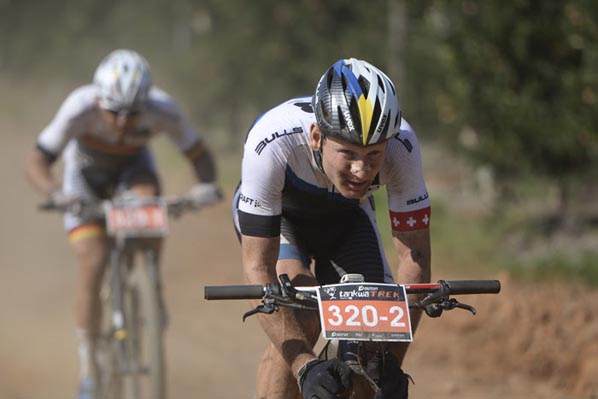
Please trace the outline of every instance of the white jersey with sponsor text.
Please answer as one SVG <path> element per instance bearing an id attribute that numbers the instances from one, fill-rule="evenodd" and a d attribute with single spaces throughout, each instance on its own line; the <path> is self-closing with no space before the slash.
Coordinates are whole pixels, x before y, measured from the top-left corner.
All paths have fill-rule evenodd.
<path id="1" fill-rule="evenodd" d="M 288 215 L 302 217 L 320 217 L 351 207 L 359 206 L 360 201 L 342 197 L 318 166 L 309 142 L 310 127 L 315 121 L 310 97 L 300 97 L 288 101 L 268 111 L 257 120 L 249 131 L 245 144 L 238 209 L 249 214 L 264 216 Z M 430 220 L 430 205 L 423 175 L 420 151 L 417 138 L 411 126 L 403 118 L 399 134 L 388 142 L 386 155 L 378 175 L 370 188 L 370 195 L 381 186 L 386 186 L 390 214 L 393 230 L 404 231 L 428 228 Z"/>
<path id="2" fill-rule="evenodd" d="M 144 147 L 153 136 L 159 133 L 165 133 L 182 152 L 189 150 L 199 139 L 198 135 L 173 99 L 165 92 L 155 87 L 150 90 L 149 99 L 146 106 L 140 114 L 135 131 L 122 135 L 108 127 L 102 118 L 101 109 L 97 102 L 97 89 L 92 85 L 87 85 L 74 90 L 65 100 L 51 122 L 40 134 L 38 138 L 38 146 L 48 154 L 55 157 L 59 156 L 70 141 L 75 139 L 100 153 L 126 155 L 136 153 L 140 148 Z"/>

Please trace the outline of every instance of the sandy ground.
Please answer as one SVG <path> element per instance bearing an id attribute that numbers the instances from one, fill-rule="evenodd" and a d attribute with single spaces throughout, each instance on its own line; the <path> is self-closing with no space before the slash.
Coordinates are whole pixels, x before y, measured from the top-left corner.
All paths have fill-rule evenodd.
<path id="1" fill-rule="evenodd" d="M 403 368 L 413 376 L 416 384 L 411 387 L 411 398 L 466 399 L 598 399 L 598 315 L 595 308 L 598 298 L 596 293 L 585 293 L 565 287 L 523 287 L 506 281 L 504 293 L 478 302 L 479 315 L 474 317 L 465 312 L 455 311 L 440 319 L 425 319 Z M 19 138 L 2 150 L 0 176 L 3 182 L 0 260 L 2 275 L 0 283 L 0 399 L 43 399 L 74 398 L 77 379 L 77 363 L 72 312 L 74 283 L 77 271 L 63 233 L 61 219 L 56 215 L 43 214 L 34 210 L 38 199 L 22 179 L 21 167 L 24 155 L 33 143 L 29 139 Z M 240 251 L 232 229 L 228 202 L 210 210 L 175 222 L 165 250 L 164 277 L 171 321 L 167 336 L 167 353 L 170 398 L 253 398 L 255 368 L 266 341 L 256 320 L 240 321 L 248 304 L 232 302 L 208 302 L 203 299 L 203 285 L 241 283 Z"/>

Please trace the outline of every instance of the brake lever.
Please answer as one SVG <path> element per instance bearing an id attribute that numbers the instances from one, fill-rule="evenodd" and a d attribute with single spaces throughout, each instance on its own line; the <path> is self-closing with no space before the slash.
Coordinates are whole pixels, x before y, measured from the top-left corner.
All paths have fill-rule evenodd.
<path id="1" fill-rule="evenodd" d="M 256 306 L 255 308 L 244 313 L 242 320 L 244 322 L 246 318 L 259 313 L 270 314 L 274 312 L 279 310 L 279 306 L 272 300 L 264 300 L 263 304 L 261 305 Z"/>
<path id="2" fill-rule="evenodd" d="M 457 301 L 455 307 L 466 310 L 470 311 L 473 314 L 471 315 L 476 315 L 477 311 L 473 306 L 465 304 L 458 302 Z"/>
<path id="3" fill-rule="evenodd" d="M 439 302 L 432 303 L 424 306 L 424 310 L 429 317 L 439 317 L 444 310 L 450 310 L 458 308 L 470 311 L 474 315 L 476 315 L 477 311 L 473 306 L 461 303 L 453 298 L 445 299 Z"/>

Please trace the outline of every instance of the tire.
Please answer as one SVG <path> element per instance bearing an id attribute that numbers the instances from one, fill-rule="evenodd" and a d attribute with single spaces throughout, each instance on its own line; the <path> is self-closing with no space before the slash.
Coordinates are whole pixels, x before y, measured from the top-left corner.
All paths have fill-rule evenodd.
<path id="1" fill-rule="evenodd" d="M 124 289 L 126 321 L 129 334 L 126 345 L 130 361 L 130 368 L 126 380 L 125 391 L 127 395 L 122 399 L 165 399 L 166 395 L 165 366 L 160 304 L 157 290 L 150 271 L 153 266 L 138 262 L 129 275 Z"/>
<path id="2" fill-rule="evenodd" d="M 113 294 L 111 285 L 112 273 L 108 264 L 104 274 L 100 295 L 101 309 L 100 335 L 96 349 L 96 353 L 100 384 L 100 399 L 122 399 L 123 381 L 119 372 L 118 357 L 118 347 L 114 337 L 114 332 L 112 322 Z"/>
<path id="3" fill-rule="evenodd" d="M 344 360 L 354 372 L 352 380 L 352 386 L 350 392 L 347 394 L 347 398 L 352 399 L 369 399 L 374 397 L 375 393 L 370 382 L 364 376 L 365 371 L 364 364 L 368 362 L 369 357 L 359 356 L 359 362 Z M 318 357 L 322 360 L 345 358 L 341 353 L 343 350 L 343 343 L 337 339 L 333 339 L 326 342 L 326 344 L 322 349 Z M 376 351 L 380 349 L 379 344 L 371 344 L 364 342 L 360 342 L 358 352 L 362 351 L 371 355 Z"/>
<path id="4" fill-rule="evenodd" d="M 118 340 L 111 320 L 113 299 L 110 287 L 110 274 L 107 269 L 104 288 L 108 291 L 108 295 L 102 295 L 102 339 L 98 348 L 98 361 L 100 368 L 102 399 L 166 399 L 165 366 L 161 314 L 157 289 L 149 269 L 156 266 L 137 261 L 130 267 L 122 267 L 122 302 L 126 334 Z"/>

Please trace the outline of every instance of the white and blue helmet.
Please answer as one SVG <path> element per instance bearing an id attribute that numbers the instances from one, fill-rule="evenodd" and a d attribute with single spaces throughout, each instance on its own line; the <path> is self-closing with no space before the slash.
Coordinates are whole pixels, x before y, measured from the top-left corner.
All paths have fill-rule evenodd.
<path id="1" fill-rule="evenodd" d="M 104 58 L 96 70 L 94 77 L 94 83 L 98 89 L 100 106 L 105 109 L 115 111 L 126 111 L 137 110 L 147 100 L 148 94 L 152 84 L 149 66 L 146 60 L 139 54 L 134 51 L 125 49 L 119 49 L 112 52 Z"/>
<path id="2" fill-rule="evenodd" d="M 320 79 L 312 103 L 318 125 L 324 136 L 329 136 L 353 144 L 365 147 L 383 142 L 398 134 L 401 121 L 401 111 L 395 87 L 391 81 L 382 71 L 365 61 L 352 58 L 342 59 L 333 64 Z"/>

